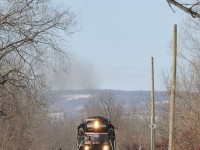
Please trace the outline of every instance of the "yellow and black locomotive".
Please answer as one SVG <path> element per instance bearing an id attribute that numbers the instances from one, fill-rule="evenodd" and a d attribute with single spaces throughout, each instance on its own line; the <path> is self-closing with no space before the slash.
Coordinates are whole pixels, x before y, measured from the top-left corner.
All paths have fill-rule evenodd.
<path id="1" fill-rule="evenodd" d="M 114 150 L 116 149 L 115 134 L 115 128 L 106 118 L 99 116 L 94 116 L 86 119 L 78 126 L 77 143 L 77 149 L 80 150 Z"/>

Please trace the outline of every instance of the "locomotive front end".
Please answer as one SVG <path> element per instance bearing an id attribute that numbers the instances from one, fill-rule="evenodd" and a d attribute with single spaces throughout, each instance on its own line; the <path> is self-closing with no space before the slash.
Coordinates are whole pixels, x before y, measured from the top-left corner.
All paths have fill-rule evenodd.
<path id="1" fill-rule="evenodd" d="M 115 141 L 114 128 L 108 121 L 108 120 L 102 117 L 89 117 L 91 118 L 87 118 L 78 128 L 77 144 L 78 150 L 114 150 L 115 146 Z"/>

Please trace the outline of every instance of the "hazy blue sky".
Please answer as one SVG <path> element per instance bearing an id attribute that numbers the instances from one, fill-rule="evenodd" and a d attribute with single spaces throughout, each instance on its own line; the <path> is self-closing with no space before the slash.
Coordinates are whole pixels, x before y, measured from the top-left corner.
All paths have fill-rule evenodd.
<path id="1" fill-rule="evenodd" d="M 173 13 L 165 0 L 144 1 L 138 0 L 59 0 L 54 3 L 64 7 L 70 6 L 71 10 L 77 15 L 79 31 L 74 34 L 70 40 L 70 50 L 73 54 L 73 58 L 74 58 L 71 75 L 60 75 L 59 80 L 56 80 L 55 88 L 68 89 L 97 88 L 106 89 L 135 90 L 151 90 L 151 69 L 150 58 L 154 56 L 155 70 L 155 90 L 164 90 L 164 87 L 162 83 L 162 71 L 169 71 L 171 67 L 171 52 L 170 43 L 172 40 L 172 29 L 174 23 L 180 25 L 184 17 L 184 13 L 175 8 L 176 13 Z"/>

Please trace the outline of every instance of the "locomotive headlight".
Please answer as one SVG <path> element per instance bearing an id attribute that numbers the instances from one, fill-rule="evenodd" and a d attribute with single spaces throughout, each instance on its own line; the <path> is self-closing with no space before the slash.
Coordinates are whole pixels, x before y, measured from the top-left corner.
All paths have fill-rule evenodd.
<path id="1" fill-rule="evenodd" d="M 85 146 L 84 149 L 85 150 L 89 150 L 89 146 Z"/>
<path id="2" fill-rule="evenodd" d="M 103 150 L 109 150 L 109 146 L 108 145 L 104 145 L 103 148 Z"/>
<path id="3" fill-rule="evenodd" d="M 94 123 L 94 128 L 99 128 L 99 123 L 100 122 L 96 121 Z"/>

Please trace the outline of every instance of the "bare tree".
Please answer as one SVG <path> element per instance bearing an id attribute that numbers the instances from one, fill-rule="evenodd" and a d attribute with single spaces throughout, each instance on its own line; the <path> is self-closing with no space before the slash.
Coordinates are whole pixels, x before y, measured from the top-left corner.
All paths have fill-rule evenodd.
<path id="1" fill-rule="evenodd" d="M 120 120 L 122 117 L 124 113 L 124 108 L 122 103 L 118 101 L 116 96 L 115 93 L 105 91 L 98 95 L 95 99 L 88 101 L 89 102 L 85 104 L 86 113 L 88 116 L 95 115 L 100 115 L 107 118 L 116 126 L 118 126 L 120 124 Z"/>
<path id="2" fill-rule="evenodd" d="M 191 149 L 198 149 L 200 136 L 199 137 L 200 127 L 200 114 L 199 110 L 200 104 L 200 100 L 199 102 L 200 96 L 200 68 L 199 63 L 200 65 L 200 38 L 199 34 L 200 28 L 199 20 L 195 19 L 187 18 L 182 26 L 182 30 L 179 37 L 179 45 L 178 50 L 179 62 L 177 84 L 176 101 L 175 136 L 175 142 L 176 146 L 175 149 L 184 149 L 182 150 Z M 162 114 L 163 118 L 166 118 L 166 114 L 168 110 L 162 109 L 160 114 Z M 168 131 L 163 119 L 163 122 L 158 123 L 163 125 L 164 129 L 161 131 Z M 167 87 L 170 82 L 170 77 L 165 80 Z M 166 82 L 168 79 L 168 83 Z"/>
<path id="3" fill-rule="evenodd" d="M 74 19 L 74 15 L 68 10 L 64 11 L 60 11 L 49 7 L 48 4 L 49 1 L 39 0 L 29 0 L 25 1 L 21 0 L 13 0 L 15 1 L 4 0 L 4 6 L 1 10 L 0 19 L 0 61 L 1 72 L 0 77 L 0 85 L 10 84 L 16 87 L 24 87 L 33 86 L 39 77 L 40 78 L 43 73 L 44 65 L 57 63 L 64 64 L 63 69 L 68 70 L 67 66 L 69 62 L 69 57 L 65 50 L 63 38 L 63 33 L 68 34 L 72 33 L 71 27 L 75 25 Z M 56 59 L 60 61 L 55 62 Z"/>
<path id="4" fill-rule="evenodd" d="M 72 27 L 75 25 L 74 16 L 72 12 L 69 9 L 65 11 L 51 8 L 47 3 L 51 1 L 41 0 L 12 0 L 14 1 L 7 0 L 2 1 L 4 7 L 0 8 L 1 11 L 0 16 L 0 68 L 0 83 L 1 93 L 6 93 L 10 95 L 14 94 L 12 89 L 14 88 L 27 94 L 27 99 L 33 99 L 37 101 L 38 94 L 40 96 L 47 87 L 45 76 L 44 76 L 47 72 L 44 71 L 49 65 L 57 67 L 61 65 L 63 70 L 68 70 L 69 62 L 69 54 L 65 50 L 65 45 L 64 34 L 68 35 L 72 33 Z M 46 103 L 40 101 L 38 105 Z"/>
<path id="5" fill-rule="evenodd" d="M 70 60 L 70 55 L 66 50 L 66 38 L 75 30 L 73 30 L 76 23 L 74 14 L 69 9 L 65 10 L 61 8 L 57 9 L 52 7 L 48 4 L 51 0 L 2 0 L 0 10 L 0 88 L 0 111 L 5 114 L 6 114 L 4 118 L 0 120 L 0 149 L 6 150 L 9 149 L 31 149 L 36 139 L 35 133 L 40 129 L 44 129 L 41 125 L 47 116 L 47 112 L 42 109 L 48 106 L 49 97 L 47 97 L 48 84 L 46 78 L 48 73 L 46 68 L 51 67 L 57 68 L 61 66 L 63 70 L 68 71 Z"/>

